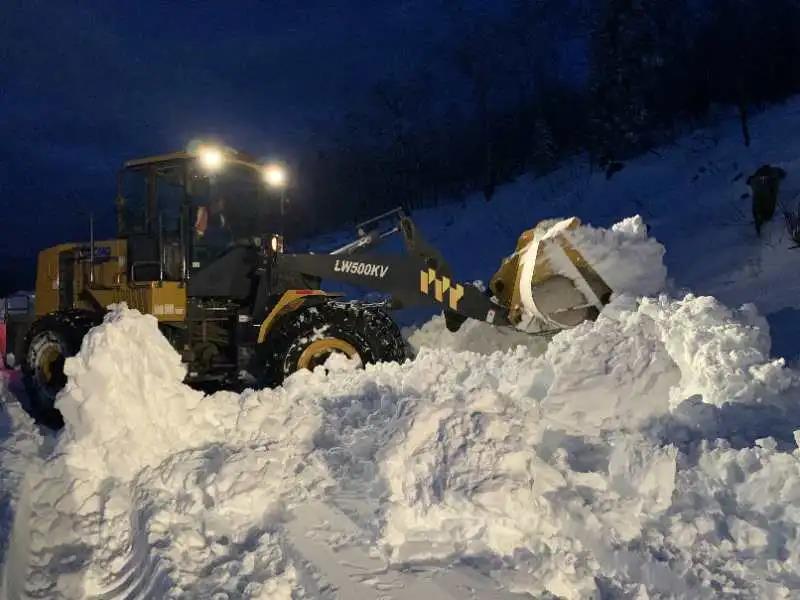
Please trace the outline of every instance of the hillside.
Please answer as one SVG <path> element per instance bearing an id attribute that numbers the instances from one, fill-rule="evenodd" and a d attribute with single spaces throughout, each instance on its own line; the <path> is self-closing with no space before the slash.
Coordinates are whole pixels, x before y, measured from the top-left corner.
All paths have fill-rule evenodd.
<path id="1" fill-rule="evenodd" d="M 490 203 L 478 194 L 452 204 L 416 211 L 413 217 L 432 244 L 441 249 L 461 280 L 488 280 L 503 257 L 513 251 L 518 234 L 545 218 L 575 215 L 596 226 L 606 227 L 632 214 L 640 214 L 651 228 L 649 233 L 668 248 L 665 261 L 672 279 L 671 291 L 689 289 L 698 294 L 710 294 L 732 307 L 752 301 L 770 321 L 777 355 L 797 357 L 800 348 L 800 297 L 800 249 L 791 250 L 779 212 L 759 240 L 753 227 L 747 178 L 763 163 L 782 167 L 789 174 L 782 184 L 780 198 L 784 206 L 795 211 L 800 201 L 800 97 L 752 118 L 753 141 L 749 149 L 743 145 L 738 121 L 734 114 L 721 114 L 717 125 L 694 132 L 665 147 L 625 163 L 625 168 L 608 180 L 604 172 L 591 169 L 586 160 L 580 158 L 544 177 L 525 177 L 499 188 Z M 330 247 L 345 234 L 338 233 L 308 241 L 306 247 Z"/>

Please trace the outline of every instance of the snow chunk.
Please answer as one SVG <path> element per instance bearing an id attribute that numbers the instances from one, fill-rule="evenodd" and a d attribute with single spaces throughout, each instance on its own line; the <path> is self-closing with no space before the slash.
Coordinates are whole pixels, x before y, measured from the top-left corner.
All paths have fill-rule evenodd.
<path id="1" fill-rule="evenodd" d="M 665 287 L 667 271 L 663 261 L 666 252 L 664 246 L 648 235 L 648 228 L 641 216 L 637 215 L 614 224 L 610 230 L 584 225 L 567 232 L 567 237 L 584 256 L 596 271 L 608 284 L 615 294 L 626 294 L 636 296 L 648 296 L 661 292 Z"/>

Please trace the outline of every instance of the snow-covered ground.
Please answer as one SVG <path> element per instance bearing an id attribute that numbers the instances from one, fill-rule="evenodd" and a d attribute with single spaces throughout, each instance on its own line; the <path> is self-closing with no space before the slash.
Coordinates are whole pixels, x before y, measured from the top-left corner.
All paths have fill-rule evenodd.
<path id="1" fill-rule="evenodd" d="M 67 425 L 57 438 L 39 431 L 18 407 L 18 382 L 0 380 L 3 415 L 0 425 L 0 549 L 3 598 L 479 598 L 794 598 L 800 588 L 800 375 L 777 356 L 771 337 L 781 338 L 789 356 L 797 356 L 800 345 L 785 334 L 798 309 L 800 251 L 790 251 L 777 222 L 760 242 L 748 222 L 749 203 L 740 198 L 747 174 L 766 161 L 787 169 L 786 199 L 800 172 L 800 101 L 756 118 L 752 148 L 742 148 L 733 122 L 695 135 L 631 163 L 610 181 L 576 163 L 548 177 L 505 186 L 491 204 L 478 199 L 417 214 L 417 221 L 465 280 L 488 278 L 520 231 L 542 218 L 572 214 L 603 228 L 633 214 L 641 214 L 665 249 L 667 270 L 637 275 L 641 296 L 620 293 L 597 320 L 545 340 L 469 321 L 456 335 L 446 331 L 441 316 L 407 331 L 416 360 L 357 368 L 343 359 L 313 373 L 299 372 L 278 389 L 207 395 L 184 386 L 181 359 L 159 333 L 154 319 L 119 306 L 88 336 L 79 355 L 68 362 L 69 384 L 58 401 Z M 602 274 L 611 279 L 631 274 L 631 248 L 603 230 L 583 229 L 584 244 L 595 244 Z M 659 268 L 661 245 L 650 240 L 636 259 Z M 641 232 L 628 220 L 617 231 Z"/>
<path id="2" fill-rule="evenodd" d="M 794 436 L 800 376 L 768 356 L 769 338 L 752 306 L 734 312 L 710 297 L 663 298 L 618 298 L 599 320 L 558 335 L 541 355 L 523 346 L 486 355 L 423 347 L 415 361 L 357 369 L 343 361 L 328 372 L 298 373 L 282 389 L 208 396 L 184 386 L 179 357 L 159 333 L 154 318 L 118 307 L 87 339 L 79 356 L 68 363 L 70 383 L 58 402 L 68 424 L 47 457 L 39 460 L 31 424 L 18 414 L 14 434 L 30 446 L 15 523 L 9 538 L 4 574 L 5 597 L 211 597 L 320 597 L 363 598 L 462 597 L 462 585 L 481 586 L 476 598 L 548 593 L 565 597 L 715 597 L 726 591 L 746 597 L 790 597 L 800 583 L 800 456 Z M 6 479 L 19 479 L 20 464 L 3 458 Z"/>

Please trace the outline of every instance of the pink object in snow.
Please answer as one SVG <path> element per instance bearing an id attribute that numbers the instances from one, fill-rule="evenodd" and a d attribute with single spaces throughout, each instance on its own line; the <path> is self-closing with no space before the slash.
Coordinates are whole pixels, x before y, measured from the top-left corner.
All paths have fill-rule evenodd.
<path id="1" fill-rule="evenodd" d="M 0 322 L 0 368 L 5 368 L 4 358 L 6 354 L 6 322 Z"/>

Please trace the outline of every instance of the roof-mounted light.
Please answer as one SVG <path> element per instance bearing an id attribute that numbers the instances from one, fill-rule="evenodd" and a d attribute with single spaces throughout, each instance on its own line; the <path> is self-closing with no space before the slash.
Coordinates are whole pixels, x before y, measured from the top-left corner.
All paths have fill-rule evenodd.
<path id="1" fill-rule="evenodd" d="M 281 189 L 286 187 L 288 179 L 287 171 L 282 165 L 275 163 L 270 163 L 264 167 L 262 172 L 264 180 L 268 186 L 278 189 Z"/>
<path id="2" fill-rule="evenodd" d="M 197 154 L 198 160 L 203 169 L 211 173 L 217 172 L 224 166 L 225 160 L 225 155 L 222 149 L 216 146 L 206 145 L 202 145 L 197 150 Z"/>

